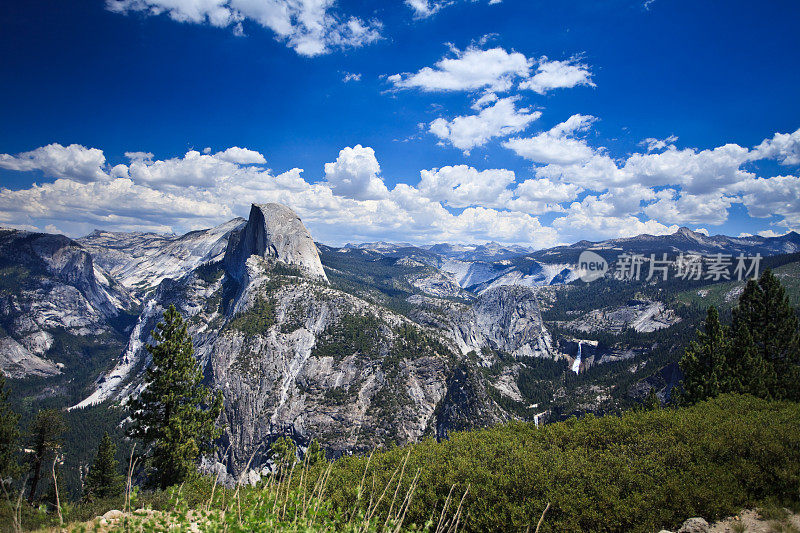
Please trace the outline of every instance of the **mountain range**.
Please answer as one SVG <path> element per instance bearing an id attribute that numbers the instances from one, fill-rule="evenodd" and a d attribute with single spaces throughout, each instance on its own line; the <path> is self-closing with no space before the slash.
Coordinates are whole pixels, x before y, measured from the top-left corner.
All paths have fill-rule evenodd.
<path id="1" fill-rule="evenodd" d="M 255 476 L 270 441 L 286 433 L 303 445 L 315 437 L 334 455 L 411 441 L 514 419 L 544 421 L 577 412 L 611 410 L 653 389 L 664 399 L 680 378 L 675 356 L 695 327 L 706 297 L 731 304 L 742 285 L 735 280 L 656 282 L 615 280 L 611 274 L 591 284 L 579 282 L 578 255 L 589 249 L 612 261 L 618 254 L 759 254 L 789 282 L 796 279 L 800 235 L 793 232 L 778 238 L 708 236 L 683 228 L 672 234 L 588 242 L 535 251 L 519 246 L 437 244 L 425 247 L 381 242 L 333 247 L 317 243 L 291 208 L 277 204 L 253 205 L 248 217 L 181 236 L 97 231 L 75 240 L 59 235 L 2 229 L 0 238 L 0 369 L 18 385 L 14 392 L 29 402 L 46 402 L 74 409 L 101 409 L 121 403 L 141 389 L 141 375 L 148 362 L 146 343 L 165 309 L 173 304 L 184 316 L 208 385 L 224 394 L 223 431 L 216 456 L 206 466 L 238 477 L 252 455 Z"/>

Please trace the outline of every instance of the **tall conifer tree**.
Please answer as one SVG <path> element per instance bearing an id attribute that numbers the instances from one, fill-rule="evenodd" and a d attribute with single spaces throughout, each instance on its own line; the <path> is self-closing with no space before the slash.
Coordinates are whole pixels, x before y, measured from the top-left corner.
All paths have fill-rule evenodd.
<path id="1" fill-rule="evenodd" d="M 67 428 L 62 415 L 58 410 L 52 409 L 38 411 L 31 425 L 29 431 L 30 444 L 29 442 L 31 467 L 32 472 L 30 490 L 28 497 L 29 504 L 34 501 L 40 481 L 47 475 L 49 465 L 60 448 L 63 434 Z"/>
<path id="2" fill-rule="evenodd" d="M 123 477 L 118 470 L 118 462 L 115 457 L 116 447 L 108 433 L 105 432 L 100 442 L 94 462 L 87 475 L 84 490 L 84 499 L 89 500 L 96 498 L 106 498 L 121 495 L 123 487 Z"/>
<path id="3" fill-rule="evenodd" d="M 758 282 L 750 280 L 740 297 L 738 305 L 733 311 L 733 331 L 748 332 L 751 338 L 750 347 L 745 349 L 745 341 L 741 339 L 736 343 L 737 347 L 731 353 L 731 358 L 752 360 L 749 367 L 753 375 L 744 374 L 743 379 L 754 379 L 763 383 L 766 393 L 758 396 L 797 400 L 800 399 L 800 389 L 797 385 L 800 381 L 800 327 L 796 313 L 790 304 L 784 288 L 774 274 L 769 270 L 765 270 Z"/>
<path id="4" fill-rule="evenodd" d="M 712 306 L 708 309 L 703 331 L 697 331 L 697 339 L 691 342 L 680 362 L 680 366 L 683 373 L 684 400 L 691 404 L 706 398 L 715 396 L 723 391 L 729 370 L 727 364 L 728 343 L 725 329 L 719 321 L 719 315 L 716 307 Z"/>
<path id="5" fill-rule="evenodd" d="M 5 378 L 0 371 L 0 484 L 4 480 L 15 477 L 19 473 L 19 469 L 17 457 L 19 446 L 20 432 L 18 426 L 20 415 L 14 412 L 10 406 L 9 397 L 9 391 L 5 383 Z"/>
<path id="6" fill-rule="evenodd" d="M 152 361 L 146 372 L 144 389 L 138 398 L 132 398 L 129 403 L 130 415 L 133 421 L 128 431 L 131 437 L 142 440 L 147 448 L 147 454 L 154 472 L 152 480 L 163 489 L 181 482 L 194 472 L 199 456 L 211 450 L 213 441 L 220 433 L 215 424 L 222 407 L 222 397 L 219 393 L 215 396 L 203 385 L 201 368 L 193 355 L 193 346 L 184 321 L 174 306 L 170 306 L 152 335 L 157 344 L 145 346 L 152 357 Z"/>

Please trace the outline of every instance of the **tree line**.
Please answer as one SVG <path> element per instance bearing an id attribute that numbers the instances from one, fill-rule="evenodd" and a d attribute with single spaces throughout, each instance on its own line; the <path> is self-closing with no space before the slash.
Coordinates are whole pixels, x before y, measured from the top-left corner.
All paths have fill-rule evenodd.
<path id="1" fill-rule="evenodd" d="M 770 270 L 765 270 L 760 279 L 748 281 L 732 314 L 730 326 L 721 323 L 718 310 L 713 306 L 708 308 L 703 330 L 697 332 L 696 339 L 690 343 L 679 363 L 684 375 L 682 400 L 687 403 L 693 403 L 725 393 L 749 394 L 766 399 L 800 401 L 800 325 L 796 311 L 791 306 L 785 289 Z"/>

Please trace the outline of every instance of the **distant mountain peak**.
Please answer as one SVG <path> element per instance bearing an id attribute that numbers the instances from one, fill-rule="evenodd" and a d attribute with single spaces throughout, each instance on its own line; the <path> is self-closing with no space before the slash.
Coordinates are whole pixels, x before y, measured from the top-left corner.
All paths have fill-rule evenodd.
<path id="1" fill-rule="evenodd" d="M 701 233 L 694 231 L 687 227 L 683 226 L 678 229 L 673 235 L 678 236 L 682 236 L 690 239 L 699 241 L 707 237 L 707 236 Z"/>

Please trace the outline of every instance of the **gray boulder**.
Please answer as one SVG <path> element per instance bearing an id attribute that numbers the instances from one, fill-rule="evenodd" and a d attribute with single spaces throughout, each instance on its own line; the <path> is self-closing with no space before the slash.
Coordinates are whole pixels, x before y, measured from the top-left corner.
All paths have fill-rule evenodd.
<path id="1" fill-rule="evenodd" d="M 709 530 L 709 526 L 708 522 L 704 519 L 699 517 L 694 517 L 686 520 L 678 531 L 678 533 L 707 533 Z"/>

